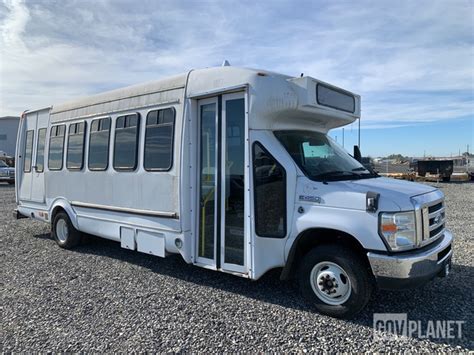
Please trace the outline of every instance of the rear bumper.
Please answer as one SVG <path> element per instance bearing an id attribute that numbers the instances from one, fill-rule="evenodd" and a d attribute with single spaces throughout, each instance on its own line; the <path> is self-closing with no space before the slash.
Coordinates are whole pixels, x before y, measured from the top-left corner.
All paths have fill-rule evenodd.
<path id="1" fill-rule="evenodd" d="M 14 209 L 13 212 L 13 218 L 15 219 L 19 219 L 28 218 L 28 217 L 23 215 L 16 209 Z"/>
<path id="2" fill-rule="evenodd" d="M 389 255 L 370 252 L 367 254 L 371 267 L 379 288 L 386 289 L 404 289 L 418 287 L 438 276 L 445 277 L 451 268 L 452 244 L 453 235 L 446 229 L 444 235 L 441 241 L 432 247 L 421 251 L 415 251 L 398 255 Z"/>

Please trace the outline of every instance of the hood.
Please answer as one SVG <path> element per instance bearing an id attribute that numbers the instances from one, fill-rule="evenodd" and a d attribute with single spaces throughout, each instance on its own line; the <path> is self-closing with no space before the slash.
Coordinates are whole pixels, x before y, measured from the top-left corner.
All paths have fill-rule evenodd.
<path id="1" fill-rule="evenodd" d="M 380 193 L 381 195 L 402 194 L 408 197 L 411 197 L 431 192 L 437 189 L 432 186 L 408 181 L 404 180 L 400 180 L 389 178 L 381 177 L 379 178 L 368 179 L 360 180 L 353 180 L 347 183 L 354 185 L 354 188 L 361 188 L 368 191 L 372 191 Z"/>
<path id="2" fill-rule="evenodd" d="M 365 193 L 369 191 L 375 192 L 380 194 L 380 199 L 387 202 L 387 200 L 399 206 L 400 210 L 412 210 L 414 206 L 411 200 L 412 197 L 428 193 L 436 190 L 436 188 L 432 186 L 408 181 L 390 178 L 380 177 L 378 178 L 359 180 L 355 180 L 348 182 L 348 183 L 352 189 Z"/>
<path id="3" fill-rule="evenodd" d="M 366 208 L 366 193 L 370 191 L 380 194 L 379 207 L 379 211 L 386 211 L 413 210 L 414 206 L 411 200 L 412 197 L 428 193 L 437 190 L 436 188 L 431 186 L 407 181 L 381 177 L 368 179 L 340 181 L 329 182 L 325 184 L 312 181 L 302 176 L 299 180 L 297 190 L 297 202 L 316 200 L 316 203 L 330 207 L 365 210 Z"/>

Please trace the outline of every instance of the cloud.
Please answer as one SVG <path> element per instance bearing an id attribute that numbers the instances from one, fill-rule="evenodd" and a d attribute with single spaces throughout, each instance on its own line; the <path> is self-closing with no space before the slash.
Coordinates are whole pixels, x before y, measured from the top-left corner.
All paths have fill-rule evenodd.
<path id="1" fill-rule="evenodd" d="M 474 116 L 473 40 L 474 24 L 472 1 L 423 1 L 379 2 L 365 1 L 355 4 L 348 2 L 278 2 L 224 1 L 140 1 L 106 0 L 30 1 L 26 2 L 7 0 L 0 7 L 1 32 L 0 41 L 0 115 L 17 114 L 27 108 L 42 107 L 73 98 L 174 74 L 195 68 L 219 65 L 226 58 L 234 65 L 263 68 L 296 76 L 302 72 L 362 94 L 364 127 L 393 126 Z"/>
<path id="2" fill-rule="evenodd" d="M 4 22 L 2 26 L 2 44 L 7 47 L 11 48 L 15 48 L 18 50 L 24 49 L 23 43 L 21 39 L 21 36 L 25 30 L 25 27 L 29 19 L 30 19 L 29 12 L 22 2 L 12 0 L 7 0 L 3 3 L 10 15 L 4 17 Z"/>

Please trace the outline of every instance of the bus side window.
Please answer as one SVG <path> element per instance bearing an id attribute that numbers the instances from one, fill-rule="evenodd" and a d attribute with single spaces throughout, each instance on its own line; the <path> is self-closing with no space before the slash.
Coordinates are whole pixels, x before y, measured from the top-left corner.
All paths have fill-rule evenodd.
<path id="1" fill-rule="evenodd" d="M 89 143 L 88 166 L 89 170 L 98 171 L 102 171 L 107 169 L 108 165 L 109 148 L 110 132 L 110 126 L 111 120 L 108 116 L 107 118 L 97 119 L 92 121 L 91 126 L 90 132 Z"/>
<path id="2" fill-rule="evenodd" d="M 49 170 L 61 170 L 63 166 L 64 145 L 65 131 L 65 125 L 59 125 L 51 127 L 50 135 L 50 139 L 48 159 L 48 166 Z"/>
<path id="3" fill-rule="evenodd" d="M 175 112 L 174 108 L 161 109 L 163 110 L 150 111 L 147 116 L 146 125 L 144 151 L 144 168 L 148 171 L 168 171 L 171 169 L 173 162 L 173 140 L 174 130 Z"/>
<path id="4" fill-rule="evenodd" d="M 284 238 L 286 234 L 287 223 L 286 218 L 286 171 L 277 161 L 274 157 L 270 155 L 260 143 L 256 142 L 253 146 L 253 164 L 254 186 L 255 212 L 255 224 L 256 234 L 261 237 Z"/>
<path id="5" fill-rule="evenodd" d="M 40 173 L 44 171 L 44 154 L 45 144 L 46 134 L 47 128 L 43 128 L 38 130 L 38 137 L 36 155 L 36 172 Z"/>
<path id="6" fill-rule="evenodd" d="M 136 169 L 137 165 L 138 140 L 139 138 L 139 113 L 121 116 L 116 119 L 116 124 L 114 146 L 114 155 L 113 166 L 115 170 L 119 170 L 132 171 Z"/>
<path id="7" fill-rule="evenodd" d="M 83 166 L 84 149 L 85 133 L 85 122 L 78 123 L 74 123 L 70 124 L 69 129 L 68 138 L 67 153 L 67 157 L 66 166 L 68 170 L 81 170 Z"/>

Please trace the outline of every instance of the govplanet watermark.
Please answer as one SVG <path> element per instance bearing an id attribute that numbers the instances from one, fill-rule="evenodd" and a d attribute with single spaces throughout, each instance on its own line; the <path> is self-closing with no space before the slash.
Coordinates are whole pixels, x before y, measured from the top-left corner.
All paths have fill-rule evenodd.
<path id="1" fill-rule="evenodd" d="M 430 340 L 443 339 L 461 339 L 463 336 L 463 327 L 466 321 L 454 320 L 412 320 L 408 319 L 407 313 L 374 313 L 373 323 L 374 333 L 374 340 L 400 340 L 410 338 L 426 339 Z"/>

